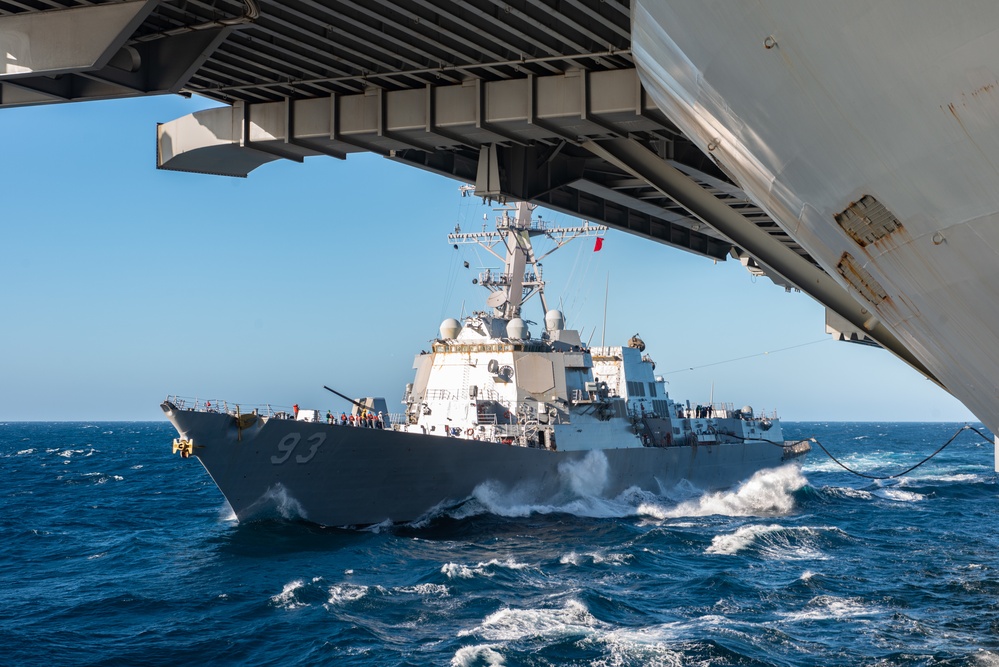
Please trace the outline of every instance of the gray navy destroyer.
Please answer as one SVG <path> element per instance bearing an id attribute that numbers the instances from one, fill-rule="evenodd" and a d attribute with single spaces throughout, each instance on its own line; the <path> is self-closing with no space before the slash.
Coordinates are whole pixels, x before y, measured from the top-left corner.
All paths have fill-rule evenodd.
<path id="1" fill-rule="evenodd" d="M 450 234 L 449 243 L 477 243 L 504 263 L 503 269 L 483 271 L 475 281 L 489 291 L 485 309 L 458 320 L 446 318 L 430 350 L 415 357 L 415 380 L 405 388 L 404 413 L 391 416 L 382 398 L 349 399 L 353 410 L 347 419 L 311 409 L 276 410 L 170 397 L 160 406 L 179 433 L 172 446 L 175 453 L 200 460 L 240 521 L 282 514 L 329 526 L 407 522 L 470 498 L 480 485 L 491 484 L 544 502 L 581 491 L 573 485 L 580 467 L 598 471 L 585 491 L 612 498 L 632 488 L 660 494 L 685 481 L 705 491 L 732 487 L 760 470 L 777 467 L 806 455 L 808 442 L 784 442 L 779 418 L 729 404 L 694 405 L 673 400 L 637 334 L 625 346 L 589 346 L 545 300 L 541 258 L 535 255 L 532 239 L 541 235 L 555 242 L 552 252 L 577 237 L 599 237 L 606 228 L 586 223 L 574 228 L 558 228 L 532 218 L 530 205 L 520 203 L 504 208 L 494 231 Z M 522 309 L 533 298 L 545 316 L 543 330 L 533 336 Z"/>

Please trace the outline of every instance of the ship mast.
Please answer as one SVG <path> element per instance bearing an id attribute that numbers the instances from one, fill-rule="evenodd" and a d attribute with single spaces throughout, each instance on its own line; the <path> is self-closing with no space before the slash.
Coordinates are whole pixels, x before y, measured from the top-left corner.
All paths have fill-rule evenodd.
<path id="1" fill-rule="evenodd" d="M 608 227 L 584 222 L 582 226 L 569 228 L 549 227 L 542 220 L 532 221 L 533 204 L 521 201 L 497 209 L 503 214 L 496 219 L 496 231 L 464 233 L 457 227 L 454 233 L 448 235 L 448 241 L 453 244 L 476 243 L 505 264 L 502 273 L 490 270 L 482 271 L 476 281 L 491 292 L 486 304 L 494 308 L 494 317 L 510 320 L 521 316 L 522 305 L 537 293 L 544 312 L 549 311 L 544 294 L 544 283 L 540 261 L 570 241 L 578 237 L 602 235 Z M 556 246 L 540 257 L 535 256 L 531 238 L 543 235 L 553 240 Z M 503 256 L 495 249 L 503 245 Z"/>

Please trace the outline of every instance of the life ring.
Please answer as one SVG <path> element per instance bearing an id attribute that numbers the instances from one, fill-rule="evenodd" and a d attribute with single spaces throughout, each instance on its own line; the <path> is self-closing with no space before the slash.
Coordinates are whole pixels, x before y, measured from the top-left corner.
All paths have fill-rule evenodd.
<path id="1" fill-rule="evenodd" d="M 503 414 L 504 419 L 510 419 L 511 417 L 511 412 L 509 411 L 505 411 L 504 416 Z"/>
<path id="2" fill-rule="evenodd" d="M 470 427 L 466 430 L 466 435 L 470 436 L 474 435 L 474 428 Z"/>

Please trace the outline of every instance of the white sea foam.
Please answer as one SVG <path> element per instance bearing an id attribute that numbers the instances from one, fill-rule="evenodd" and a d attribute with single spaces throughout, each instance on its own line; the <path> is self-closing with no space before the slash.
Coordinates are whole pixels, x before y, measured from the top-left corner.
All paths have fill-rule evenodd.
<path id="1" fill-rule="evenodd" d="M 808 527 L 787 527 L 775 524 L 770 525 L 752 525 L 740 527 L 735 533 L 714 537 L 711 544 L 705 551 L 709 554 L 733 555 L 752 547 L 758 548 L 761 555 L 774 560 L 827 559 L 815 543 L 821 531 L 842 532 L 833 527 L 816 528 Z"/>
<path id="2" fill-rule="evenodd" d="M 879 616 L 882 612 L 878 608 L 865 604 L 857 598 L 844 598 L 828 595 L 823 595 L 812 599 L 806 604 L 805 608 L 799 611 L 782 613 L 782 616 L 791 621 L 859 618 Z"/>
<path id="3" fill-rule="evenodd" d="M 804 486 L 807 482 L 797 466 L 785 466 L 780 468 L 759 471 L 733 491 L 714 492 L 671 506 L 655 502 L 642 503 L 638 508 L 638 513 L 662 520 L 671 518 L 718 515 L 731 516 L 763 516 L 786 515 L 794 509 L 793 492 Z"/>
<path id="4" fill-rule="evenodd" d="M 275 514 L 286 520 L 307 519 L 307 514 L 302 506 L 288 491 L 281 483 L 277 483 L 268 490 L 248 508 L 246 515 L 255 517 L 271 515 Z"/>
<path id="5" fill-rule="evenodd" d="M 890 500 L 901 502 L 917 502 L 925 499 L 926 495 L 893 487 L 889 487 L 875 491 L 874 495 Z"/>
<path id="6" fill-rule="evenodd" d="M 823 491 L 832 495 L 843 496 L 841 497 L 869 500 L 874 497 L 871 492 L 861 489 L 857 489 L 849 487 L 823 487 Z"/>
<path id="7" fill-rule="evenodd" d="M 463 647 L 456 652 L 451 661 L 451 667 L 469 667 L 483 663 L 488 667 L 502 667 L 506 664 L 502 655 L 496 649 L 500 647 L 495 644 L 483 644 L 481 645 L 469 646 Z"/>
<path id="8" fill-rule="evenodd" d="M 228 523 L 233 523 L 238 521 L 236 514 L 229 503 L 225 502 L 218 510 L 218 514 L 220 521 Z"/>
<path id="9" fill-rule="evenodd" d="M 35 448 L 28 448 L 30 449 L 21 450 L 16 452 L 16 456 L 21 456 L 33 454 L 36 451 Z"/>
<path id="10" fill-rule="evenodd" d="M 609 499 L 601 496 L 606 487 L 609 475 L 609 465 L 605 453 L 593 450 L 581 459 L 559 464 L 557 489 L 553 495 L 551 491 L 543 492 L 537 484 L 525 483 L 509 488 L 492 481 L 483 482 L 473 490 L 471 501 L 447 513 L 452 517 L 460 519 L 486 512 L 500 516 L 521 517 L 537 514 L 564 513 L 597 518 L 617 518 L 635 513 L 633 507 L 621 499 Z"/>
<path id="11" fill-rule="evenodd" d="M 495 575 L 495 571 L 500 568 L 504 568 L 512 570 L 522 570 L 531 567 L 530 565 L 518 562 L 512 559 L 507 559 L 503 561 L 496 559 L 492 559 L 485 562 L 480 562 L 472 566 L 449 562 L 442 566 L 441 571 L 446 576 L 451 579 L 460 578 L 467 579 L 479 576 L 491 577 Z"/>
<path id="12" fill-rule="evenodd" d="M 298 579 L 290 582 L 284 585 L 282 592 L 271 597 L 271 601 L 282 608 L 290 610 L 305 606 L 308 606 L 297 599 L 296 593 L 299 589 L 303 588 L 305 584 L 303 580 Z"/>
<path id="13" fill-rule="evenodd" d="M 999 667 L 999 656 L 996 652 L 980 649 L 971 657 L 975 665 L 979 665 L 982 667 Z"/>
<path id="14" fill-rule="evenodd" d="M 473 500 L 448 513 L 451 517 L 460 519 L 480 514 L 484 511 L 498 516 L 515 517 L 523 517 L 535 514 L 565 513 L 580 516 L 598 518 L 617 518 L 634 514 L 634 508 L 621 501 L 593 496 L 575 497 L 569 494 L 543 502 L 539 501 L 540 494 L 537 489 L 527 485 L 520 485 L 512 489 L 508 489 L 497 483 L 490 481 L 478 485 L 474 490 L 472 496 Z M 577 479 L 575 484 L 586 484 Z"/>
<path id="15" fill-rule="evenodd" d="M 608 563 L 612 565 L 622 565 L 633 558 L 632 554 L 589 552 L 584 554 L 580 554 L 574 551 L 570 551 L 560 557 L 560 563 L 564 565 L 581 565 L 586 562 L 591 562 L 594 564 L 599 564 Z"/>
<path id="16" fill-rule="evenodd" d="M 337 584 L 330 587 L 328 591 L 328 604 L 333 605 L 341 605 L 358 600 L 367 595 L 370 589 L 369 586 L 349 584 Z"/>
<path id="17" fill-rule="evenodd" d="M 368 526 L 361 529 L 362 532 L 369 532 L 377 534 L 381 533 L 384 530 L 390 529 L 393 525 L 393 523 L 390 519 L 386 519 L 379 523 Z"/>
<path id="18" fill-rule="evenodd" d="M 583 603 L 576 600 L 569 600 L 562 608 L 526 609 L 503 608 L 487 616 L 480 625 L 473 629 L 460 631 L 459 636 L 477 635 L 491 641 L 518 641 L 526 638 L 543 637 L 558 637 L 581 634 L 588 635 L 591 628 L 606 625 L 591 615 Z"/>
<path id="19" fill-rule="evenodd" d="M 599 643 L 604 645 L 609 653 L 606 657 L 590 662 L 590 667 L 618 667 L 624 665 L 641 665 L 645 667 L 707 667 L 712 664 L 710 659 L 691 661 L 684 651 L 672 648 L 666 639 L 660 636 L 661 627 L 637 630 L 618 630 L 599 634 L 583 643 Z"/>
<path id="20" fill-rule="evenodd" d="M 448 597 L 450 593 L 449 589 L 443 584 L 424 583 L 418 585 L 398 587 L 393 589 L 393 593 L 409 594 L 413 594 L 426 597 Z"/>
<path id="21" fill-rule="evenodd" d="M 640 629 L 622 629 L 595 618 L 581 601 L 570 599 L 560 607 L 535 609 L 522 609 L 504 608 L 486 617 L 478 627 L 460 632 L 459 636 L 476 636 L 491 642 L 486 645 L 497 655 L 508 643 L 518 643 L 518 650 L 523 650 L 525 644 L 547 644 L 561 641 L 568 637 L 581 637 L 577 641 L 583 645 L 593 645 L 606 654 L 586 664 L 603 667 L 633 664 L 654 667 L 678 667 L 682 665 L 706 665 L 706 662 L 691 662 L 679 651 L 671 647 L 670 643 L 683 634 L 688 623 L 669 624 Z M 454 659 L 462 658 L 465 662 L 452 661 L 452 665 L 467 665 L 475 663 L 459 652 Z M 704 617 L 693 622 L 698 625 L 711 624 L 711 619 Z M 727 621 L 719 616 L 719 624 Z"/>
<path id="22" fill-rule="evenodd" d="M 68 459 L 81 455 L 88 457 L 92 456 L 97 451 L 91 448 L 88 449 L 76 449 L 54 450 L 46 450 L 50 453 L 55 452 L 59 456 Z"/>
<path id="23" fill-rule="evenodd" d="M 994 473 L 987 476 L 978 474 L 966 473 L 943 474 L 942 475 L 928 474 L 922 475 L 916 474 L 897 479 L 898 486 L 922 486 L 932 482 L 939 483 L 978 483 L 994 479 Z"/>
<path id="24" fill-rule="evenodd" d="M 609 475 L 609 463 L 604 453 L 597 450 L 590 451 L 582 460 L 562 462 L 559 466 L 559 474 L 562 480 L 575 495 L 582 497 L 600 496 L 606 487 Z"/>

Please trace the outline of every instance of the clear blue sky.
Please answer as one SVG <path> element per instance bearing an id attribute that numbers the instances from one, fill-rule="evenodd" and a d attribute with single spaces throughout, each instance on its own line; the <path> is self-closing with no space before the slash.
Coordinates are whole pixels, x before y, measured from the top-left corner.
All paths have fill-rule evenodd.
<path id="1" fill-rule="evenodd" d="M 243 180 L 161 171 L 155 169 L 155 125 L 209 106 L 203 99 L 159 98 L 0 110 L 0 176 L 3 184 L 0 277 L 0 420 L 153 420 L 162 418 L 158 405 L 168 393 L 257 404 L 344 407 L 321 388 L 325 383 L 347 394 L 385 396 L 394 411 L 412 374 L 412 355 L 427 347 L 444 317 L 459 315 L 461 307 L 480 308 L 486 291 L 469 283 L 476 269 L 493 265 L 467 245 L 455 252 L 445 239 L 456 223 L 481 229 L 483 206 L 458 196 L 458 182 L 370 155 L 270 163 Z M 823 309 L 806 295 L 785 292 L 766 279 L 754 280 L 736 261 L 714 262 L 612 230 L 598 254 L 590 242 L 575 241 L 544 262 L 550 300 L 562 303 L 569 323 L 599 344 L 606 280 L 610 282 L 606 344 L 623 344 L 636 331 L 644 338 L 674 398 L 705 402 L 714 388 L 714 399 L 778 411 L 785 420 L 972 420 L 969 410 L 885 351 L 830 341 L 824 333 Z M 579 221 L 542 210 L 542 216 L 570 226 Z M 801 347 L 726 363 L 719 362 L 815 342 Z"/>

